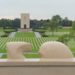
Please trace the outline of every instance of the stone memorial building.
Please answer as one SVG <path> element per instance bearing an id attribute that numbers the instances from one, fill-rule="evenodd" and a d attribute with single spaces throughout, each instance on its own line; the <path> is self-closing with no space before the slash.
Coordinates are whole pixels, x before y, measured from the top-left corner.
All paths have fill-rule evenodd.
<path id="1" fill-rule="evenodd" d="M 30 27 L 30 17 L 29 13 L 22 13 L 21 16 L 21 22 L 19 31 L 24 31 L 29 32 L 27 31 L 32 31 L 32 29 Z"/>

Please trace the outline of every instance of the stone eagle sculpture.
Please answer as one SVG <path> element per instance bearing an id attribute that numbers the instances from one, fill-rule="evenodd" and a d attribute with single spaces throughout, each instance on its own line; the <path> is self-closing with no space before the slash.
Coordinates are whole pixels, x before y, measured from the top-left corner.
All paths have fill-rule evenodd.
<path id="1" fill-rule="evenodd" d="M 8 59 L 13 60 L 17 60 L 15 59 L 19 60 L 17 59 L 22 60 L 23 59 L 24 61 L 25 58 L 23 54 L 25 52 L 31 52 L 32 48 L 32 45 L 30 43 L 26 42 L 9 42 L 6 44 L 7 50 L 8 56 L 7 54 L 8 58 Z"/>

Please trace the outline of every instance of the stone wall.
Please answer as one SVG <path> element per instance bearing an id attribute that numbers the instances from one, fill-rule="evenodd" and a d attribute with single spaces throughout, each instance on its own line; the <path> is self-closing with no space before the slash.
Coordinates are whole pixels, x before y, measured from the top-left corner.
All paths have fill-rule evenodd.
<path id="1" fill-rule="evenodd" d="M 0 60 L 0 75 L 75 75 L 75 59 L 45 59 L 47 60 L 43 59 L 44 60 L 38 59 L 33 59 L 35 60 L 31 59 L 27 59 L 24 61 L 14 61 Z"/>

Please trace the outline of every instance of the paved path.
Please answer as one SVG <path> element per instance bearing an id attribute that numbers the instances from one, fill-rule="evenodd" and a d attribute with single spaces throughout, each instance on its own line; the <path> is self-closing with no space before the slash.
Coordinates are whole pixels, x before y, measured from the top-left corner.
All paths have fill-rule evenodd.
<path id="1" fill-rule="evenodd" d="M 0 52 L 0 58 L 3 56 L 2 52 L 1 54 Z"/>
<path id="2" fill-rule="evenodd" d="M 13 38 L 15 36 L 16 32 L 13 32 L 9 34 L 9 38 Z"/>
<path id="3" fill-rule="evenodd" d="M 4 55 L 6 55 L 6 53 L 0 53 L 0 58 Z"/>
<path id="4" fill-rule="evenodd" d="M 36 37 L 39 38 L 41 38 L 41 36 L 39 32 L 34 32 Z"/>

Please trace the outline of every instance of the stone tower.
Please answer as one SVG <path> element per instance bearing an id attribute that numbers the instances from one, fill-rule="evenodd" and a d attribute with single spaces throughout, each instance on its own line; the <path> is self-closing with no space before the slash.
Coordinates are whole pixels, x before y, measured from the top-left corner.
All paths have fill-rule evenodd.
<path id="1" fill-rule="evenodd" d="M 22 13 L 21 16 L 21 29 L 30 29 L 30 15 L 27 13 Z"/>

